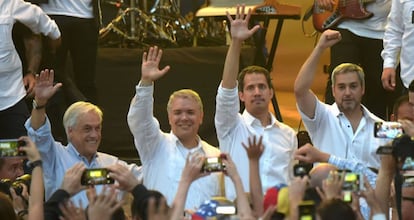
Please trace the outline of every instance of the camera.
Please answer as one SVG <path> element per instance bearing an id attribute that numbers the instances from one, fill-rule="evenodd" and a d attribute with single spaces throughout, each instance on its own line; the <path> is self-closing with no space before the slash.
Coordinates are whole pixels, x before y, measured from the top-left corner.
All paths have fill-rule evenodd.
<path id="1" fill-rule="evenodd" d="M 223 155 L 218 156 L 220 157 L 208 157 L 206 158 L 202 167 L 202 172 L 219 172 L 224 171 L 226 167 L 224 163 L 222 162 L 223 156 Z"/>
<path id="2" fill-rule="evenodd" d="M 1 179 L 0 182 L 0 191 L 4 193 L 9 195 L 11 198 L 10 188 L 14 188 L 12 189 L 17 193 L 15 194 L 19 196 L 22 195 L 23 188 L 22 184 L 26 185 L 29 191 L 30 188 L 31 176 L 30 174 L 25 174 L 15 179 L 17 180 L 13 181 L 9 180 L 11 179 Z"/>
<path id="3" fill-rule="evenodd" d="M 293 173 L 295 177 L 303 177 L 309 174 L 310 170 L 314 167 L 313 166 L 312 164 L 302 163 L 298 163 L 300 164 L 295 164 L 293 168 Z"/>
<path id="4" fill-rule="evenodd" d="M 383 121 L 385 122 L 375 122 L 374 131 L 374 136 L 380 138 L 386 138 L 393 139 L 400 136 L 404 133 L 401 123 L 397 122 Z"/>
<path id="5" fill-rule="evenodd" d="M 26 145 L 27 144 L 23 141 L 20 141 L 16 139 L 1 139 L 0 142 L 0 157 L 22 157 L 26 156 L 26 153 L 19 148 Z"/>
<path id="6" fill-rule="evenodd" d="M 81 184 L 84 185 L 91 185 L 108 184 L 112 184 L 114 183 L 114 179 L 109 177 L 109 170 L 105 168 L 95 168 L 91 169 L 86 169 L 83 173 L 81 179 Z"/>

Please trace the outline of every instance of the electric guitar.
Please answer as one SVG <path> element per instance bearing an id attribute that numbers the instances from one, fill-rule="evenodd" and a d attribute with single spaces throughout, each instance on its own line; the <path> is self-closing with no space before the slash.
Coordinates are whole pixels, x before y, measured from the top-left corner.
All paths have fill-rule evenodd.
<path id="1" fill-rule="evenodd" d="M 322 32 L 327 29 L 332 28 L 344 19 L 355 19 L 360 20 L 370 18 L 374 13 L 368 12 L 365 8 L 365 4 L 376 0 L 333 0 L 336 2 L 333 6 L 332 10 L 326 10 L 319 7 L 316 1 L 313 6 L 313 26 L 317 31 Z"/>

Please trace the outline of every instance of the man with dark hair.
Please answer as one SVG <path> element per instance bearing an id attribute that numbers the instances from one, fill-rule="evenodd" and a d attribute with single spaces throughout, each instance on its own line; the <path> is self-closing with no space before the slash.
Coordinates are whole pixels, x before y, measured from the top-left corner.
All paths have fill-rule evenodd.
<path id="1" fill-rule="evenodd" d="M 365 87 L 364 72 L 360 66 L 350 63 L 344 63 L 337 66 L 332 73 L 332 92 L 336 102 L 330 105 L 321 102 L 311 89 L 314 79 L 318 63 L 323 52 L 337 43 L 341 41 L 341 35 L 339 31 L 328 30 L 321 34 L 319 41 L 310 55 L 301 68 L 295 82 L 294 89 L 298 110 L 314 144 L 321 150 L 330 154 L 347 159 L 356 160 L 369 166 L 378 169 L 380 164 L 379 157 L 376 153 L 378 146 L 384 145 L 386 141 L 375 138 L 373 134 L 375 122 L 384 121 L 371 113 L 365 106 L 360 103 L 365 93 Z"/>
<path id="2" fill-rule="evenodd" d="M 259 24 L 250 29 L 248 27 L 251 11 L 245 12 L 245 6 L 238 6 L 236 15 L 234 20 L 228 13 L 228 18 L 231 25 L 231 34 L 232 40 L 227 53 L 223 71 L 222 80 L 218 88 L 216 99 L 216 105 L 215 126 L 221 150 L 229 153 L 234 160 L 243 183 L 244 189 L 249 192 L 249 164 L 248 157 L 242 145 L 250 136 L 263 137 L 264 151 L 259 161 L 260 173 L 263 193 L 276 184 L 287 184 L 293 176 L 293 153 L 297 146 L 297 139 L 294 130 L 285 124 L 279 122 L 276 118 L 269 110 L 269 105 L 274 93 L 269 71 L 262 67 L 256 66 L 245 67 L 239 74 L 239 59 L 243 42 L 250 37 L 259 29 Z M 226 177 L 226 197 L 231 200 L 235 198 L 235 192 L 231 182 Z M 242 114 L 239 113 L 240 107 L 240 101 L 244 103 L 245 109 Z"/>

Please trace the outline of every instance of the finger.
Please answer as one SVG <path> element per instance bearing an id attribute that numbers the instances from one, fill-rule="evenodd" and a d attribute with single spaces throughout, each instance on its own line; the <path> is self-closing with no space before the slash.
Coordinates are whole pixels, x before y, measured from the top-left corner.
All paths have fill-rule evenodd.
<path id="1" fill-rule="evenodd" d="M 162 57 L 163 52 L 162 49 L 159 49 L 157 54 L 156 55 L 156 61 L 159 62 L 160 62 L 160 61 Z"/>
<path id="2" fill-rule="evenodd" d="M 227 11 L 226 10 L 226 14 L 228 21 L 229 19 L 230 24 L 233 20 L 233 19 L 229 12 Z"/>
<path id="3" fill-rule="evenodd" d="M 326 199 L 326 197 L 323 191 L 317 186 L 316 188 L 315 188 L 318 194 L 322 200 Z"/>
<path id="4" fill-rule="evenodd" d="M 244 19 L 245 17 L 245 6 L 246 5 L 242 4 L 241 13 L 241 17 L 239 18 Z"/>
<path id="5" fill-rule="evenodd" d="M 147 60 L 147 54 L 148 56 L 147 52 L 144 52 L 142 58 L 142 63 L 145 63 Z"/>
<path id="6" fill-rule="evenodd" d="M 236 14 L 235 19 L 239 19 L 240 17 L 240 5 L 238 4 L 236 8 Z"/>

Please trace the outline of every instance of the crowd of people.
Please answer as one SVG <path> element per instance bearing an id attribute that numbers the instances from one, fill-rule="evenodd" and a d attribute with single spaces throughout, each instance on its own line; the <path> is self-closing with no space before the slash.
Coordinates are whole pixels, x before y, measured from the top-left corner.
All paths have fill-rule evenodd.
<path id="1" fill-rule="evenodd" d="M 155 45 L 143 53 L 139 77 L 126 119 L 142 164 L 127 163 L 116 156 L 98 151 L 102 137 L 103 113 L 98 104 L 98 97 L 94 81 L 97 46 L 96 0 L 38 1 L 39 6 L 19 0 L 0 1 L 1 22 L 0 61 L 0 152 L 0 210 L 0 219 L 64 219 L 68 220 L 99 219 L 151 219 L 322 219 L 414 219 L 414 139 L 414 82 L 411 77 L 410 50 L 411 22 L 405 21 L 414 7 L 410 2 L 379 0 L 367 8 L 374 11 L 374 16 L 362 21 L 346 20 L 334 29 L 323 32 L 312 52 L 303 64 L 294 83 L 294 90 L 298 111 L 309 134 L 311 143 L 299 143 L 294 129 L 276 119 L 268 107 L 275 92 L 269 70 L 259 66 L 249 66 L 239 70 L 242 44 L 261 28 L 258 24 L 251 26 L 252 10 L 246 10 L 244 5 L 237 5 L 236 15 L 227 14 L 231 40 L 224 63 L 222 78 L 217 90 L 215 116 L 214 120 L 219 146 L 213 146 L 202 139 L 198 133 L 204 117 L 203 103 L 198 93 L 191 89 L 179 89 L 171 94 L 166 107 L 170 131 L 163 131 L 154 115 L 154 83 L 170 71 L 170 66 L 160 67 L 164 51 Z M 323 52 L 331 48 L 331 69 L 329 83 L 331 98 L 321 101 L 311 90 L 319 60 Z M 375 137 L 376 123 L 388 121 L 398 122 L 404 133 L 394 139 Z M 16 23 L 27 26 L 21 38 L 26 49 L 21 61 L 12 41 L 12 27 Z M 48 111 L 62 90 L 67 100 L 64 112 Z M 74 78 L 64 68 L 68 52 L 73 60 Z M 321 8 L 332 8 L 332 1 L 318 0 Z M 398 74 L 403 81 L 404 93 L 398 90 Z M 31 114 L 25 100 L 28 96 L 32 97 Z M 16 151 L 16 155 L 3 155 L 7 148 Z M 63 129 L 65 137 L 53 133 L 54 129 Z M 44 50 L 44 63 L 39 61 L 39 50 Z M 379 101 L 374 93 L 391 100 Z M 398 73 L 397 56 L 400 56 L 401 72 Z M 314 164 L 311 170 L 304 169 L 308 164 Z M 378 74 L 383 62 L 382 77 Z"/>

